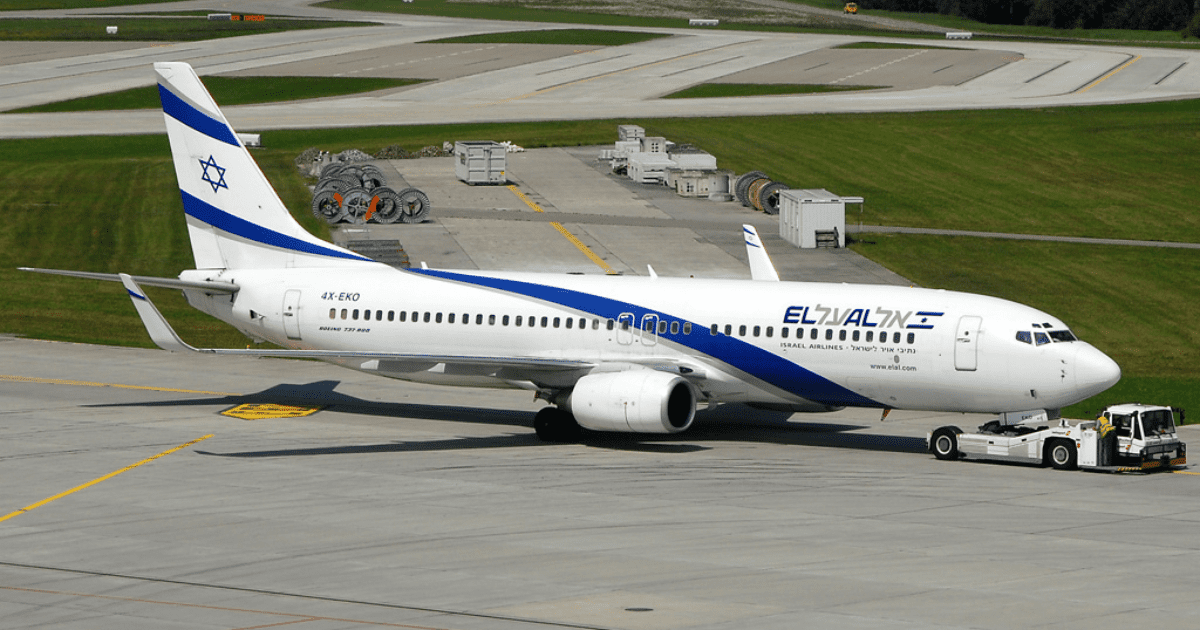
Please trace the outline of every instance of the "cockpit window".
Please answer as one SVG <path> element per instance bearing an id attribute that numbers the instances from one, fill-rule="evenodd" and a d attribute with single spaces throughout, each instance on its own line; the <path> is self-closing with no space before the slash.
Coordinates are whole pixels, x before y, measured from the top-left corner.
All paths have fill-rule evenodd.
<path id="1" fill-rule="evenodd" d="M 1016 340 L 1028 344 L 1032 344 L 1032 334 L 1028 331 L 1018 331 L 1016 334 Z"/>
<path id="2" fill-rule="evenodd" d="M 1039 331 L 1035 331 L 1034 334 L 1036 345 L 1042 345 L 1050 343 L 1050 340 L 1047 334 Z"/>
<path id="3" fill-rule="evenodd" d="M 1055 331 L 1051 331 L 1049 334 L 1051 338 L 1054 342 L 1064 342 L 1077 341 L 1077 339 L 1071 331 L 1067 330 L 1059 330 Z"/>

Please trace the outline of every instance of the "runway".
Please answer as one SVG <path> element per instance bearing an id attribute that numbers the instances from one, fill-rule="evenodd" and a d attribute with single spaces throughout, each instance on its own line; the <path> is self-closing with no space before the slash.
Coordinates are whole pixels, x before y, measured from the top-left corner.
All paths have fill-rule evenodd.
<path id="1" fill-rule="evenodd" d="M 95 93 L 153 84 L 153 61 L 188 61 L 202 74 L 309 74 L 339 76 L 389 76 L 438 79 L 406 89 L 316 101 L 230 107 L 225 111 L 235 128 L 250 131 L 291 128 L 635 117 L 674 117 L 1055 107 L 1200 97 L 1200 51 L 1119 45 L 887 39 L 893 43 L 940 47 L 920 49 L 846 49 L 839 46 L 880 39 L 869 36 L 746 32 L 679 28 L 631 29 L 663 33 L 671 36 L 625 46 L 544 48 L 510 45 L 421 44 L 431 40 L 478 33 L 560 27 L 543 23 L 471 21 L 432 17 L 333 11 L 310 6 L 249 2 L 244 9 L 377 21 L 377 26 L 282 33 L 217 40 L 74 53 L 67 46 L 58 57 L 34 56 L 28 62 L 0 65 L 0 111 Z M 111 133 L 161 133 L 159 113 L 147 110 L 69 114 L 0 114 L 0 138 Z M 884 90 L 745 98 L 665 99 L 661 97 L 703 82 L 779 82 L 882 86 Z M 209 6 L 185 1 L 168 5 L 173 11 Z M 148 12 L 161 5 L 140 5 L 122 10 Z"/>

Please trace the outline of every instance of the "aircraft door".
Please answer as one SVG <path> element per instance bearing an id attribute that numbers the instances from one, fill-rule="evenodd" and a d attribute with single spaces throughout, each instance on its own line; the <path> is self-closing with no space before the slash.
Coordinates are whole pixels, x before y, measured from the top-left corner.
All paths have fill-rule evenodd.
<path id="1" fill-rule="evenodd" d="M 300 340 L 301 336 L 299 318 L 299 305 L 301 294 L 301 290 L 287 290 L 284 296 L 282 314 L 284 330 L 289 339 Z"/>
<path id="2" fill-rule="evenodd" d="M 631 345 L 633 342 L 633 328 L 635 320 L 633 313 L 622 313 L 617 318 L 616 339 L 618 344 L 625 345 Z"/>
<path id="3" fill-rule="evenodd" d="M 647 314 L 642 317 L 641 324 L 641 344 L 649 346 L 657 345 L 657 329 L 659 325 L 659 316 L 656 314 Z"/>
<path id="4" fill-rule="evenodd" d="M 955 348 L 954 353 L 956 370 L 963 371 L 975 371 L 977 367 L 977 337 L 982 318 L 978 316 L 962 316 L 959 322 L 955 340 Z"/>

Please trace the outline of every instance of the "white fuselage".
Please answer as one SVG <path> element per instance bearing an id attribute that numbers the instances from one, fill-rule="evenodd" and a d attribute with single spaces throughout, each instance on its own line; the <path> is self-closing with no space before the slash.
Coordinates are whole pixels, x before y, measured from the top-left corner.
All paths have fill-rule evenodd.
<path id="1" fill-rule="evenodd" d="M 379 264 L 349 269 L 228 270 L 220 277 L 242 287 L 235 297 L 187 292 L 192 304 L 252 336 L 294 349 L 379 351 L 431 356 L 430 360 L 383 361 L 338 358 L 337 364 L 390 377 L 437 384 L 564 390 L 597 366 L 632 365 L 677 369 L 694 379 L 703 399 L 714 402 L 746 402 L 816 411 L 851 406 L 987 413 L 1039 408 L 1057 409 L 1103 391 L 1119 377 L 1119 369 L 1108 357 L 1083 341 L 1021 342 L 1018 331 L 1067 331 L 1063 322 L 1039 310 L 997 298 L 939 290 L 870 285 L 396 269 Z M 563 359 L 587 364 L 575 371 L 445 365 L 436 358 L 445 356 Z"/>

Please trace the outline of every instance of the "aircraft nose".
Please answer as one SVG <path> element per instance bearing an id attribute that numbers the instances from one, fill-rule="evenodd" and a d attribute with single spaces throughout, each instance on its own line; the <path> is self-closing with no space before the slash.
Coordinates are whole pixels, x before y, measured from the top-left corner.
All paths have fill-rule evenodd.
<path id="1" fill-rule="evenodd" d="M 1118 364 L 1105 354 L 1089 344 L 1082 344 L 1076 354 L 1075 365 L 1076 385 L 1079 391 L 1085 398 L 1101 393 L 1116 384 L 1121 379 L 1121 370 Z"/>

